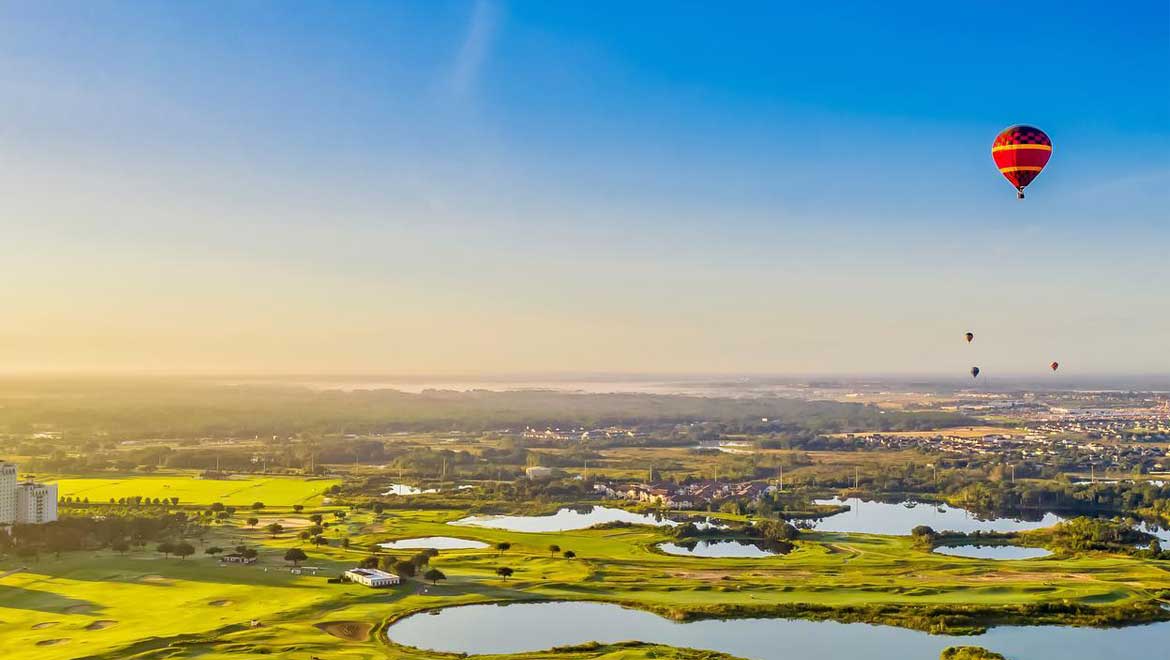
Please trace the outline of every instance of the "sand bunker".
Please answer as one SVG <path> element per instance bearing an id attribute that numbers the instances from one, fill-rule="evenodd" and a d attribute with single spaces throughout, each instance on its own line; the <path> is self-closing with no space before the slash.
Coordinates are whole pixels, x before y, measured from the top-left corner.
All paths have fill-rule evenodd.
<path id="1" fill-rule="evenodd" d="M 224 607 L 233 604 L 233 601 L 229 600 L 216 600 L 208 603 L 210 606 L 219 607 Z"/>
<path id="2" fill-rule="evenodd" d="M 55 639 L 43 640 L 36 642 L 36 646 L 42 647 L 47 646 L 51 646 L 66 643 L 70 641 L 68 638 L 61 638 Z"/>
<path id="3" fill-rule="evenodd" d="M 35 630 L 39 630 L 55 626 L 60 623 L 57 621 L 47 621 L 49 622 L 44 622 L 33 625 L 31 629 Z"/>
<path id="4" fill-rule="evenodd" d="M 336 621 L 314 624 L 315 627 L 329 634 L 347 641 L 364 642 L 369 640 L 370 633 L 374 625 L 366 622 L 348 621 Z"/>
<path id="5" fill-rule="evenodd" d="M 90 631 L 102 630 L 111 627 L 118 622 L 114 620 L 97 620 L 84 627 L 85 630 Z"/>
<path id="6" fill-rule="evenodd" d="M 138 579 L 142 582 L 161 583 L 165 583 L 169 582 L 166 578 L 160 575 L 154 574 L 149 575 L 144 575 Z"/>
<path id="7" fill-rule="evenodd" d="M 261 530 L 270 523 L 277 523 L 286 529 L 294 529 L 305 528 L 313 525 L 314 523 L 308 519 L 302 518 L 272 517 L 258 517 L 259 521 L 255 528 Z"/>

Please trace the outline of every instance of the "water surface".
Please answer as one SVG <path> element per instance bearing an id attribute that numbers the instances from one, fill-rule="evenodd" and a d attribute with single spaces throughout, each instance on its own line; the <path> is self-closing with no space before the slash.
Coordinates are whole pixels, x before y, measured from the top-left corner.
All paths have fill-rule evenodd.
<path id="1" fill-rule="evenodd" d="M 441 550 L 446 549 L 450 550 L 457 549 L 481 549 L 489 547 L 489 544 L 474 540 L 442 536 L 432 536 L 397 540 L 378 544 L 381 548 L 393 550 L 398 549 L 420 549 L 431 548 Z"/>
<path id="2" fill-rule="evenodd" d="M 849 511 L 819 519 L 813 524 L 817 531 L 866 533 L 892 535 L 908 535 L 915 526 L 926 525 L 939 532 L 947 530 L 968 533 L 976 531 L 1015 532 L 1048 527 L 1063 521 L 1062 517 L 1049 513 L 1036 520 L 1028 520 L 1005 517 L 981 517 L 964 509 L 947 505 L 910 502 L 895 504 L 861 500 L 857 498 L 841 500 L 840 498 L 814 500 L 817 504 L 846 505 L 851 506 Z"/>
<path id="3" fill-rule="evenodd" d="M 710 540 L 704 539 L 692 544 L 687 544 L 668 542 L 657 545 L 663 552 L 674 555 L 711 558 L 763 558 L 783 554 L 776 550 L 770 550 L 762 544 L 757 542 L 733 540 Z"/>
<path id="4" fill-rule="evenodd" d="M 554 514 L 541 516 L 499 515 L 471 516 L 449 523 L 453 525 L 467 525 L 499 529 L 518 532 L 556 532 L 583 529 L 604 523 L 619 522 L 657 526 L 672 526 L 679 524 L 661 516 L 635 513 L 620 509 L 601 506 L 592 507 L 562 508 Z"/>
<path id="5" fill-rule="evenodd" d="M 1009 560 L 1034 559 L 1051 555 L 1050 551 L 1043 548 L 1008 545 L 956 545 L 935 547 L 934 552 L 945 555 L 980 559 Z"/>
<path id="6" fill-rule="evenodd" d="M 718 651 L 755 660 L 936 660 L 946 646 L 975 644 L 1003 654 L 1012 660 L 1089 660 L 1160 657 L 1170 643 L 1170 622 L 1115 629 L 1094 629 L 1048 626 L 995 628 L 986 634 L 974 637 L 939 636 L 890 626 L 778 619 L 710 620 L 678 623 L 649 613 L 604 603 L 561 602 L 528 604 L 463 606 L 439 610 L 436 615 L 415 614 L 390 626 L 386 634 L 396 643 L 450 653 L 498 654 L 530 652 L 561 646 L 596 641 L 606 643 L 631 640 Z"/>

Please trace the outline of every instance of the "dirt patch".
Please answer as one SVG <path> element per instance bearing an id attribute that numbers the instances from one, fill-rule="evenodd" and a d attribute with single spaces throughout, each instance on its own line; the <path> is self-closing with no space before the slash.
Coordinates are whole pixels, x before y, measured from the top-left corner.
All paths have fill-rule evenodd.
<path id="1" fill-rule="evenodd" d="M 31 628 L 33 630 L 39 630 L 49 628 L 57 625 L 60 623 L 57 621 L 48 621 L 33 625 Z"/>
<path id="2" fill-rule="evenodd" d="M 154 583 L 166 583 L 170 582 L 164 577 L 160 575 L 154 574 L 149 575 L 145 575 L 139 578 L 139 581 L 143 582 Z"/>
<path id="3" fill-rule="evenodd" d="M 97 620 L 84 627 L 85 630 L 90 631 L 103 630 L 117 624 L 117 621 L 113 620 Z"/>
<path id="4" fill-rule="evenodd" d="M 64 613 L 68 613 L 72 614 L 79 613 L 83 613 L 87 612 L 93 608 L 87 604 L 79 604 L 77 605 L 69 606 L 63 610 Z"/>
<path id="5" fill-rule="evenodd" d="M 70 641 L 68 638 L 59 638 L 57 639 L 42 640 L 35 643 L 36 646 L 40 647 L 57 645 L 66 643 Z"/>
<path id="6" fill-rule="evenodd" d="M 254 529 L 261 530 L 270 523 L 277 523 L 286 529 L 295 529 L 304 528 L 314 525 L 310 520 L 299 518 L 271 517 L 263 517 L 257 516 L 259 522 Z"/>
<path id="7" fill-rule="evenodd" d="M 368 641 L 374 625 L 366 622 L 348 621 L 334 621 L 314 624 L 315 627 L 331 635 L 347 641 L 362 642 Z"/>
<path id="8" fill-rule="evenodd" d="M 208 603 L 208 605 L 216 607 L 224 607 L 233 604 L 233 601 L 229 600 L 216 600 Z"/>

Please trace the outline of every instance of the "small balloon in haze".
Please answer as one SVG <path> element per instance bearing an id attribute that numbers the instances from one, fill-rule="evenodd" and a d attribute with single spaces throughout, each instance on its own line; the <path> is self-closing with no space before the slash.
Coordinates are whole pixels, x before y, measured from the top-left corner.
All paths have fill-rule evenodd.
<path id="1" fill-rule="evenodd" d="M 1050 365 L 1050 367 L 1052 371 L 1056 371 L 1059 367 L 1059 363 L 1055 361 L 1053 361 Z"/>
<path id="2" fill-rule="evenodd" d="M 978 376 L 980 372 L 980 368 L 976 366 L 977 367 L 972 367 L 970 371 L 972 377 L 976 377 Z"/>
<path id="3" fill-rule="evenodd" d="M 970 332 L 965 333 L 966 342 L 970 343 L 973 341 L 974 337 L 974 333 Z"/>
<path id="4" fill-rule="evenodd" d="M 1018 199 L 1024 199 L 1024 189 L 1036 178 L 1047 163 L 1052 153 L 1052 143 L 1048 136 L 1038 128 L 1024 125 L 1015 125 L 1004 130 L 998 135 L 993 143 L 992 153 L 995 164 L 1003 176 L 1016 188 Z"/>

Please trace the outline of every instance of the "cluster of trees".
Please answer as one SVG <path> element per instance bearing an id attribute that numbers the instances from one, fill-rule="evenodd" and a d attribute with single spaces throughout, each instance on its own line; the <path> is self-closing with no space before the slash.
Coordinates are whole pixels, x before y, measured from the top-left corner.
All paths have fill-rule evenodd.
<path id="1" fill-rule="evenodd" d="M 1155 537 L 1137 529 L 1125 521 L 1079 517 L 1061 523 L 1053 528 L 1049 537 L 1048 545 L 1055 550 L 1071 553 L 1090 551 L 1107 551 L 1131 553 L 1140 546 L 1147 545 L 1150 551 L 1156 551 L 1159 555 L 1163 552 Z"/>
<path id="2" fill-rule="evenodd" d="M 429 565 L 432 558 L 438 556 L 438 550 L 431 548 L 426 548 L 406 559 L 402 559 L 389 555 L 372 554 L 364 558 L 359 562 L 359 566 L 365 568 L 375 568 L 396 574 L 402 577 L 413 577 L 421 573 L 426 577 L 426 569 Z M 434 580 L 445 579 L 445 576 L 440 578 L 425 578 Z"/>
<path id="3" fill-rule="evenodd" d="M 57 554 L 64 551 L 87 550 L 109 548 L 122 553 L 133 547 L 141 548 L 154 541 L 171 542 L 176 539 L 202 535 L 206 530 L 197 520 L 191 519 L 183 512 L 152 514 L 129 511 L 121 512 L 111 511 L 101 517 L 75 516 L 63 516 L 56 521 L 37 525 L 20 524 L 12 526 L 8 534 L 0 533 L 0 553 L 36 558 L 46 552 Z"/>

